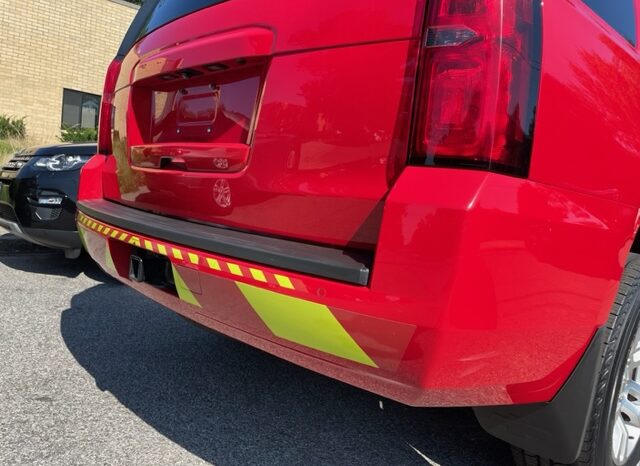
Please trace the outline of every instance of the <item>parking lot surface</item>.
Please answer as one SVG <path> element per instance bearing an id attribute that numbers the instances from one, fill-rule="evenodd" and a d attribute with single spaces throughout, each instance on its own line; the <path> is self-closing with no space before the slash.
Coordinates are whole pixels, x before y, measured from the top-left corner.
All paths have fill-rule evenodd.
<path id="1" fill-rule="evenodd" d="M 0 465 L 34 464 L 221 465 L 335 465 L 512 465 L 508 448 L 482 431 L 469 409 L 413 409 L 386 400 L 379 408 L 379 397 L 313 373 L 222 336 L 197 327 L 106 276 L 86 258 L 67 262 L 62 254 L 17 247 L 0 249 Z"/>

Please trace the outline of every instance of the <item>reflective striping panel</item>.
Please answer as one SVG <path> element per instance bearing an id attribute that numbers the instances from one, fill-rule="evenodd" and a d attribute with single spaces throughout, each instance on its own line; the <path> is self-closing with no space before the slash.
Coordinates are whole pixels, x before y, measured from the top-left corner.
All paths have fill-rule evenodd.
<path id="1" fill-rule="evenodd" d="M 172 267 L 171 265 L 175 285 L 178 296 L 182 301 L 200 308 L 202 307 L 179 273 L 176 267 L 172 263 Z"/>
<path id="2" fill-rule="evenodd" d="M 220 263 L 215 259 L 209 258 L 207 258 L 206 261 L 209 267 L 210 268 L 214 270 L 221 271 Z"/>
<path id="3" fill-rule="evenodd" d="M 294 287 L 291 281 L 288 277 L 282 275 L 276 274 L 275 277 L 279 285 L 284 288 L 290 289 L 294 289 Z"/>
<path id="4" fill-rule="evenodd" d="M 254 264 L 248 265 L 241 262 L 229 262 L 222 257 L 216 257 L 180 246 L 157 242 L 153 239 L 130 232 L 123 232 L 101 223 L 97 223 L 79 212 L 78 217 L 79 230 L 87 228 L 106 239 L 105 260 L 107 267 L 115 272 L 115 267 L 108 241 L 120 241 L 129 245 L 142 245 L 146 250 L 156 251 L 170 258 L 173 277 L 179 300 L 197 307 L 203 307 L 198 300 L 199 295 L 193 292 L 180 274 L 177 265 L 190 268 L 196 267 L 203 273 L 208 273 L 233 281 L 248 304 L 273 335 L 284 340 L 354 362 L 375 368 L 380 367 L 355 340 L 336 317 L 330 308 L 325 305 L 285 294 L 292 290 L 306 293 L 307 289 L 303 281 L 281 273 L 273 273 Z M 115 236 L 107 233 L 116 232 Z"/>
<path id="5" fill-rule="evenodd" d="M 107 240 L 105 243 L 105 261 L 107 268 L 114 272 L 116 272 L 117 271 L 111 254 L 109 244 Z"/>
<path id="6" fill-rule="evenodd" d="M 173 263 L 189 267 L 197 266 L 200 270 L 227 278 L 240 277 L 245 280 L 253 282 L 261 286 L 277 287 L 283 289 L 303 292 L 307 291 L 306 287 L 300 279 L 295 279 L 281 273 L 273 273 L 254 264 L 250 266 L 228 261 L 221 257 L 215 257 L 198 251 L 158 242 L 152 238 L 142 236 L 136 233 L 119 230 L 109 225 L 96 221 L 79 211 L 77 219 L 79 227 L 83 226 L 106 238 L 123 242 L 127 244 L 145 249 L 169 257 Z"/>
<path id="7" fill-rule="evenodd" d="M 265 275 L 261 270 L 253 268 L 249 268 L 250 272 L 253 278 L 258 281 L 265 283 L 267 283 L 267 280 Z"/>
<path id="8" fill-rule="evenodd" d="M 238 276 L 243 276 L 242 270 L 241 269 L 239 265 L 232 263 L 227 263 L 227 266 L 231 274 Z"/>
<path id="9" fill-rule="evenodd" d="M 320 304 L 237 282 L 238 287 L 251 306 L 274 335 L 286 340 L 339 357 L 372 367 L 378 368 L 377 364 L 373 361 L 344 328 L 326 305 Z"/>

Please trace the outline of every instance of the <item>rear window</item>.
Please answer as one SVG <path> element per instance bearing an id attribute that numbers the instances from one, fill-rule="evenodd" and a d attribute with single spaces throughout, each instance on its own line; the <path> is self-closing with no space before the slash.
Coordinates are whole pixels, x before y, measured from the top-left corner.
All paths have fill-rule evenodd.
<path id="1" fill-rule="evenodd" d="M 636 18 L 634 0 L 583 0 L 589 7 L 632 44 L 636 45 Z"/>
<path id="2" fill-rule="evenodd" d="M 153 31 L 181 17 L 202 9 L 221 3 L 228 0 L 145 0 L 133 21 L 124 39 L 118 52 L 118 56 L 125 56 L 138 40 Z"/>

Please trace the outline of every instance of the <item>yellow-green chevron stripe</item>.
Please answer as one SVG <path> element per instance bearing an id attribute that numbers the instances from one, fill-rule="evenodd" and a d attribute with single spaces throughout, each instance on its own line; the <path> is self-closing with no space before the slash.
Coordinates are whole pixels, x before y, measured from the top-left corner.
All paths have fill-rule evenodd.
<path id="1" fill-rule="evenodd" d="M 335 317 L 327 306 L 288 296 L 242 283 L 235 282 L 239 289 L 268 328 L 277 336 L 286 340 L 336 356 L 373 367 L 378 367 L 375 363 L 353 339 Z"/>
<path id="2" fill-rule="evenodd" d="M 183 280 L 175 266 L 172 263 L 172 269 L 174 281 L 178 295 L 181 300 L 190 304 L 201 308 L 202 307 L 194 295 Z"/>
<path id="3" fill-rule="evenodd" d="M 105 261 L 106 265 L 111 271 L 116 272 L 116 268 L 112 256 L 110 252 L 110 249 L 108 241 L 105 241 Z"/>
<path id="4" fill-rule="evenodd" d="M 88 251 L 85 235 L 84 230 L 80 227 L 78 225 L 78 232 L 81 242 L 82 245 L 85 250 Z"/>

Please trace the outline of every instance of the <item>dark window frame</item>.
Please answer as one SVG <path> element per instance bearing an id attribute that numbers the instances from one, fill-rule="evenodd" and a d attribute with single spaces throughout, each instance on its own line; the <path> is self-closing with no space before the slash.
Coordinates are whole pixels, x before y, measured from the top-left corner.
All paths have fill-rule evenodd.
<path id="1" fill-rule="evenodd" d="M 65 104 L 68 93 L 74 94 L 80 96 L 80 105 L 78 109 L 78 122 L 69 126 L 80 128 L 90 128 L 86 126 L 82 126 L 82 110 L 86 101 L 91 100 L 97 100 L 97 106 L 94 126 L 91 128 L 96 129 L 98 128 L 98 122 L 102 97 L 101 95 L 86 92 L 68 88 L 63 88 L 61 114 L 61 122 L 60 126 L 61 128 L 65 127 Z"/>

